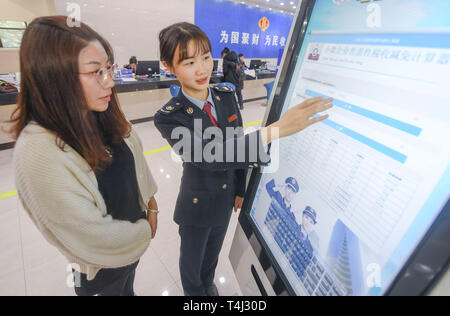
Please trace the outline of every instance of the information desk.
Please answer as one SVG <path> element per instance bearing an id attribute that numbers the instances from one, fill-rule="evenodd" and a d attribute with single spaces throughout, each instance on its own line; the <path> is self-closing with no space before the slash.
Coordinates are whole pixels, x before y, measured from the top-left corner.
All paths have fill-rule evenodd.
<path id="1" fill-rule="evenodd" d="M 161 77 L 156 78 L 142 79 L 137 79 L 137 81 L 131 82 L 125 82 L 121 80 L 114 80 L 116 85 L 116 89 L 117 93 L 126 93 L 131 92 L 151 90 L 160 89 L 166 89 L 170 87 L 170 85 L 180 85 L 179 81 L 175 78 Z M 6 94 L 0 94 L 0 106 L 15 104 L 17 101 L 18 93 L 10 93 Z M 249 76 L 246 77 L 246 80 L 273 79 L 275 78 L 275 72 L 266 70 L 256 71 L 256 78 Z M 214 74 L 211 78 L 211 84 L 213 84 L 222 82 L 223 74 Z"/>
<path id="2" fill-rule="evenodd" d="M 162 78 L 155 78 L 138 80 L 133 82 L 124 82 L 121 80 L 115 80 L 115 87 L 119 97 L 119 101 L 126 116 L 132 123 L 137 123 L 151 120 L 156 112 L 172 97 L 169 89 L 171 85 L 180 85 L 179 81 L 175 78 L 160 77 Z M 267 94 L 264 84 L 274 80 L 276 73 L 264 71 L 256 74 L 256 78 L 248 76 L 246 80 L 245 87 L 243 91 L 244 102 L 246 102 L 265 99 Z M 16 105 L 18 93 L 0 94 L 0 150 L 13 147 L 13 140 L 10 135 L 4 132 L 1 128 L 8 126 L 4 123 L 10 119 L 12 113 Z M 223 75 L 219 74 L 214 74 L 211 79 L 211 84 L 215 84 L 222 81 Z"/>

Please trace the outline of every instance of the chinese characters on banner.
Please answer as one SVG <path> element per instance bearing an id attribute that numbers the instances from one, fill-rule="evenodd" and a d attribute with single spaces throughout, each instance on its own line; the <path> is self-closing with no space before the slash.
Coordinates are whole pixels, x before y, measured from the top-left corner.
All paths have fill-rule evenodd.
<path id="1" fill-rule="evenodd" d="M 230 32 L 226 30 L 222 30 L 220 36 L 221 37 L 220 42 L 222 44 L 233 44 L 248 45 L 259 46 L 260 40 L 260 34 L 253 34 L 242 32 L 242 33 L 234 31 Z M 280 36 L 282 37 L 276 35 L 272 36 L 267 34 L 264 38 L 265 39 L 264 46 L 285 47 L 287 40 L 285 36 Z M 249 41 L 251 37 L 251 42 Z"/>
<path id="2" fill-rule="evenodd" d="M 221 52 L 226 47 L 238 54 L 242 53 L 247 58 L 271 58 L 276 59 L 281 51 L 288 45 L 287 41 L 292 24 L 294 19 L 294 15 L 275 12 L 260 8 L 252 7 L 239 3 L 227 1 L 211 0 L 195 0 L 195 24 L 203 30 L 211 41 L 213 58 L 221 58 Z"/>

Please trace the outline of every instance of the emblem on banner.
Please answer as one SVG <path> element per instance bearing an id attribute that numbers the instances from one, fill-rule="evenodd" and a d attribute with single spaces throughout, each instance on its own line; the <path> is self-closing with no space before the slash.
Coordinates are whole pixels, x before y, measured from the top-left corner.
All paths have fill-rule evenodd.
<path id="1" fill-rule="evenodd" d="M 263 31 L 265 31 L 269 28 L 270 24 L 269 20 L 265 17 L 264 17 L 260 19 L 258 24 L 259 28 Z"/>

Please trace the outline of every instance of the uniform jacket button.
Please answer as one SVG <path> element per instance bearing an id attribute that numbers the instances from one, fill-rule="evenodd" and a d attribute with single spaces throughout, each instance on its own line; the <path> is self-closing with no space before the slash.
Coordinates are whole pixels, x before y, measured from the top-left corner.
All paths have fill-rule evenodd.
<path id="1" fill-rule="evenodd" d="M 228 184 L 224 184 L 222 187 L 223 190 L 226 190 L 228 186 L 226 185 Z"/>
<path id="2" fill-rule="evenodd" d="M 193 204 L 198 204 L 199 200 L 198 198 L 194 198 L 193 200 Z"/>

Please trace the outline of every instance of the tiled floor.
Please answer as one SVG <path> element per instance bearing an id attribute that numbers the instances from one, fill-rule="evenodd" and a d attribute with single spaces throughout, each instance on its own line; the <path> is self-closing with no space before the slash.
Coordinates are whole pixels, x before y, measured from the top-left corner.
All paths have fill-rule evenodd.
<path id="1" fill-rule="evenodd" d="M 49 245 L 36 228 L 25 212 L 19 207 L 17 195 L 9 198 L 0 199 L 0 296 L 9 295 L 35 295 L 44 296 L 48 295 L 69 296 L 74 295 L 74 290 L 66 284 L 71 275 L 67 260 L 53 247 Z M 172 220 L 173 211 L 179 187 L 182 170 L 181 164 L 172 161 L 170 150 L 147 156 L 147 161 L 159 186 L 159 191 L 156 196 L 161 211 L 157 236 L 152 242 L 149 249 L 142 258 L 136 274 L 135 290 L 138 295 L 169 295 L 173 296 L 182 295 L 182 290 L 178 265 L 180 239 L 178 233 L 178 227 Z M 235 213 L 232 219 L 219 262 L 216 274 L 216 281 L 221 295 L 234 295 L 239 293 L 239 288 L 229 261 L 228 256 L 238 217 Z M 12 162 L 12 150 L 0 151 L 0 194 L 15 190 Z M 152 122 L 135 125 L 134 127 L 142 139 L 145 151 L 167 146 L 166 140 L 162 139 Z M 244 123 L 249 123 L 263 118 L 266 109 L 264 101 L 257 101 L 250 103 L 246 103 L 243 113 Z M 260 124 L 251 126 L 257 128 Z"/>

